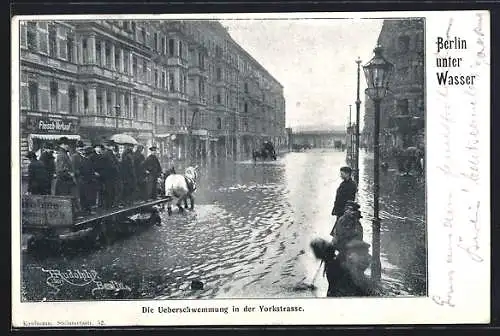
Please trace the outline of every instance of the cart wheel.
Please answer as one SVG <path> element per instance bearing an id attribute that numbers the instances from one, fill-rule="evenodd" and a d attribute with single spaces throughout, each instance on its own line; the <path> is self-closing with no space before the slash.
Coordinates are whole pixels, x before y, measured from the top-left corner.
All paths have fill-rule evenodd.
<path id="1" fill-rule="evenodd" d="M 95 242 L 100 245 L 105 245 L 109 242 L 108 229 L 106 220 L 100 220 L 98 224 L 94 227 L 94 234 L 92 235 Z"/>
<path id="2" fill-rule="evenodd" d="M 154 211 L 150 219 L 150 223 L 157 226 L 162 226 L 161 222 L 161 218 L 158 212 L 159 211 Z"/>

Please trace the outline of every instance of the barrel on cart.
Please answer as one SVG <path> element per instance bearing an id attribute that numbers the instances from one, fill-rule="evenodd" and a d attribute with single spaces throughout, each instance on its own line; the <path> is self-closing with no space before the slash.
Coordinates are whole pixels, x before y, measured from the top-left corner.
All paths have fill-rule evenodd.
<path id="1" fill-rule="evenodd" d="M 99 241 L 106 240 L 113 231 L 120 231 L 125 228 L 153 225 L 161 225 L 161 219 L 159 213 L 162 203 L 167 202 L 165 198 L 139 202 L 123 207 L 96 211 L 96 213 L 84 216 L 78 216 L 74 197 L 66 196 L 40 195 L 25 195 L 22 199 L 22 234 L 30 243 L 42 240 L 70 240 L 88 237 Z"/>

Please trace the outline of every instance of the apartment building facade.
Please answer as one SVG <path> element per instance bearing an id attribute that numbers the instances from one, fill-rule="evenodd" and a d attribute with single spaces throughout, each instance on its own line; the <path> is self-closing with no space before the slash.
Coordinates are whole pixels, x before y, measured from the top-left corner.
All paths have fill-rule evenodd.
<path id="1" fill-rule="evenodd" d="M 225 28 L 217 21 L 183 21 L 151 20 L 145 21 L 109 20 L 76 21 L 29 21 L 20 23 L 20 80 L 21 154 L 37 149 L 46 141 L 52 141 L 64 135 L 71 139 L 81 138 L 89 143 L 98 143 L 115 133 L 128 133 L 145 145 L 156 144 L 160 149 L 160 154 L 173 156 L 179 159 L 191 158 L 196 159 L 215 157 L 237 157 L 248 154 L 265 140 L 271 140 L 278 146 L 286 146 L 285 115 L 285 104 L 282 85 L 258 62 L 233 40 Z"/>

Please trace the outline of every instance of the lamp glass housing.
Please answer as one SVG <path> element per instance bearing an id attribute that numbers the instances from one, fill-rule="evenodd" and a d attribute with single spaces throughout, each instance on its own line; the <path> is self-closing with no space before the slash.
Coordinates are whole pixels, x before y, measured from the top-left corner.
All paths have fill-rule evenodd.
<path id="1" fill-rule="evenodd" d="M 371 99 L 376 100 L 380 100 L 385 97 L 388 91 L 390 81 L 394 69 L 394 65 L 385 59 L 382 55 L 382 47 L 378 46 L 374 50 L 375 55 L 367 64 L 363 66 L 363 70 L 365 75 L 367 86 L 366 93 Z"/>

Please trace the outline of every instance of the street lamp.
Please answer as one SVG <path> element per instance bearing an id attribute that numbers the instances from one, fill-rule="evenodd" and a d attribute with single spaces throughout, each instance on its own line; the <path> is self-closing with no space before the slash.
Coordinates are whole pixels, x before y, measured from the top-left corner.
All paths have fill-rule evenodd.
<path id="1" fill-rule="evenodd" d="M 380 246 L 380 229 L 379 206 L 379 153 L 380 103 L 387 93 L 390 79 L 394 68 L 392 64 L 382 57 L 382 47 L 378 46 L 374 50 L 375 55 L 363 68 L 367 83 L 366 94 L 373 100 L 375 109 L 374 124 L 374 201 L 373 208 L 374 212 L 372 226 L 372 257 L 371 276 L 373 280 L 379 281 L 381 277 Z"/>
<path id="2" fill-rule="evenodd" d="M 118 122 L 118 118 L 119 120 L 121 106 L 118 104 L 117 103 L 114 107 L 115 111 L 115 126 L 116 132 L 117 134 L 119 129 Z"/>

